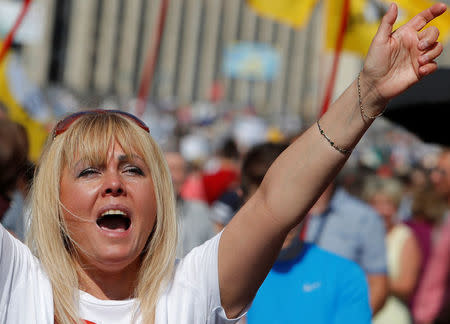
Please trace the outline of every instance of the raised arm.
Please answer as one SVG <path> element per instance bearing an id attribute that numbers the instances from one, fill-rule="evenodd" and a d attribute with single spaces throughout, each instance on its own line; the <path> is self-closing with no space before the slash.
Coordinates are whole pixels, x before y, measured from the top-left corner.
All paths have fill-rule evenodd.
<path id="1" fill-rule="evenodd" d="M 394 32 L 391 32 L 399 10 L 393 4 L 382 20 L 378 31 L 373 41 L 359 79 L 354 81 L 319 121 L 324 134 L 320 134 L 318 125 L 314 125 L 293 143 L 274 163 L 267 173 L 259 189 L 237 214 L 223 232 L 219 247 L 219 281 L 222 304 L 228 316 L 234 316 L 240 313 L 251 300 L 267 274 L 278 254 L 285 237 L 289 230 L 299 223 L 316 199 L 336 175 L 350 154 L 340 152 L 336 148 L 352 150 L 373 120 L 366 116 L 375 116 L 383 111 L 388 101 L 405 90 L 426 75 L 435 71 L 437 66 L 434 60 L 442 51 L 442 45 L 436 43 L 439 31 L 433 27 L 423 29 L 427 23 L 444 12 L 446 8 L 444 4 L 437 4 L 418 15 Z"/>

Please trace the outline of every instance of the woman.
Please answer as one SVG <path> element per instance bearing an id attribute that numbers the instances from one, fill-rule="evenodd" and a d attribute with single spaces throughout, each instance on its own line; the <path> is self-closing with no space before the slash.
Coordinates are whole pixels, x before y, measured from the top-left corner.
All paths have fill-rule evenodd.
<path id="1" fill-rule="evenodd" d="M 445 4 L 436 4 L 393 33 L 392 28 L 397 16 L 397 7 L 393 4 L 384 18 L 373 42 L 360 78 L 352 84 L 321 119 L 286 150 L 271 167 L 260 187 L 221 233 L 174 265 L 174 252 L 176 244 L 176 232 L 173 196 L 170 177 L 161 153 L 148 134 L 146 126 L 133 117 L 117 112 L 95 112 L 71 115 L 57 125 L 40 161 L 32 193 L 33 221 L 30 245 L 38 259 L 33 258 L 29 251 L 1 230 L 0 321 L 4 323 L 52 323 L 54 317 L 57 322 L 67 324 L 84 320 L 96 323 L 129 323 L 133 318 L 142 323 L 234 323 L 245 311 L 275 260 L 288 232 L 300 222 L 309 208 L 346 161 L 352 149 L 377 115 L 381 113 L 389 100 L 437 68 L 434 60 L 442 51 L 442 46 L 436 43 L 438 32 L 436 28 L 421 29 L 430 21 L 445 11 Z"/>
<path id="2" fill-rule="evenodd" d="M 388 294 L 388 298 L 382 309 L 375 315 L 373 323 L 378 324 L 388 323 L 405 324 L 412 323 L 410 311 L 407 306 L 416 286 L 421 264 L 422 257 L 420 249 L 414 233 L 407 225 L 397 222 L 396 217 L 399 205 L 404 192 L 402 184 L 398 181 L 394 179 L 372 177 L 367 179 L 364 191 L 365 198 L 382 217 L 386 228 L 386 241 L 389 283 Z"/>

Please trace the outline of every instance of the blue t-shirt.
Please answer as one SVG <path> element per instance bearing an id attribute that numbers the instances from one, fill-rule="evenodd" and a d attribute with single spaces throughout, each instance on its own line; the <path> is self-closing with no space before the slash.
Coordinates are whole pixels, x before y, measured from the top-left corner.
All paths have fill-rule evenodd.
<path id="1" fill-rule="evenodd" d="M 289 261 L 277 261 L 260 288 L 247 315 L 248 324 L 297 324 L 301 323 L 310 324 L 371 324 L 371 313 L 368 288 L 364 273 L 356 263 L 323 250 L 312 244 L 305 244 L 298 257 Z"/>

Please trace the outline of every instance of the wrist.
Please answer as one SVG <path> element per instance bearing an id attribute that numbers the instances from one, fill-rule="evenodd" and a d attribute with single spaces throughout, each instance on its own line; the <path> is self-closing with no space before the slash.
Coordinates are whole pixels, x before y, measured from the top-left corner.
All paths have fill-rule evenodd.
<path id="1" fill-rule="evenodd" d="M 363 114 L 374 117 L 382 114 L 386 107 L 389 100 L 381 95 L 376 84 L 375 80 L 363 70 L 358 74 L 357 87 L 358 95 L 360 103 L 360 108 L 362 105 Z"/>

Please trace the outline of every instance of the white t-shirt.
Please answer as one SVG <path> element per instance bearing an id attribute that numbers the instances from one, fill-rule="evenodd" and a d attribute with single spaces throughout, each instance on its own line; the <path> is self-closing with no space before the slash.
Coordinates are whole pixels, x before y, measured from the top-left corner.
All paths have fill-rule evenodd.
<path id="1" fill-rule="evenodd" d="M 227 319 L 224 311 L 220 303 L 220 296 L 218 280 L 218 246 L 220 238 L 220 233 L 199 247 L 195 248 L 184 259 L 176 261 L 174 279 L 159 298 L 157 306 L 155 323 L 174 324 L 195 324 L 236 323 L 238 319 Z M 25 245 L 11 236 L 4 228 L 0 226 L 0 323 L 5 324 L 25 323 L 30 324 L 54 324 L 53 299 L 50 281 L 43 270 L 39 262 Z M 87 323 L 104 324 L 130 324 L 136 300 L 132 299 L 116 301 L 106 300 L 100 300 L 80 290 L 80 315 Z"/>

